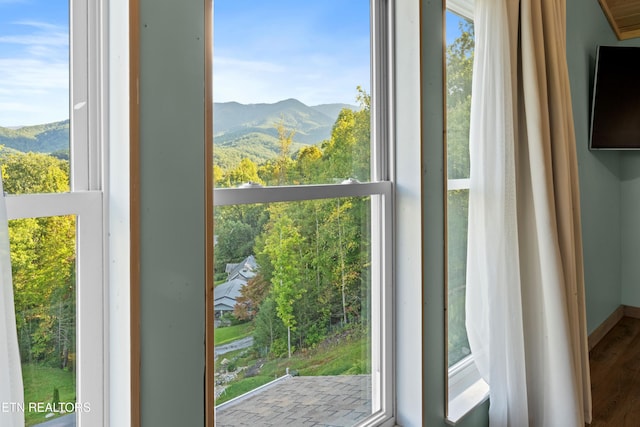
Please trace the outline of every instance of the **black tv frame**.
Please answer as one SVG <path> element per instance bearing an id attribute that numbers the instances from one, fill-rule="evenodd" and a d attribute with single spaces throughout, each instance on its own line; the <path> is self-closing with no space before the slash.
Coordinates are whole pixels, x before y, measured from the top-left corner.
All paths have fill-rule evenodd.
<path id="1" fill-rule="evenodd" d="M 640 47 L 620 46 L 598 46 L 597 51 L 594 78 L 590 127 L 589 150 L 640 150 Z"/>

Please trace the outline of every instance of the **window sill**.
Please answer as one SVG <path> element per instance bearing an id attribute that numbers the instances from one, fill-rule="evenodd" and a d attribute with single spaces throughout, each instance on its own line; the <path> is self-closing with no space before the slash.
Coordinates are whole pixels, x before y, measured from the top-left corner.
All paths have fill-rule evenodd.
<path id="1" fill-rule="evenodd" d="M 450 368 L 449 371 L 449 398 L 448 411 L 446 419 L 447 424 L 451 425 L 455 425 L 475 408 L 487 400 L 489 396 L 489 386 L 481 377 L 473 362 L 473 358 L 469 356 Z"/>

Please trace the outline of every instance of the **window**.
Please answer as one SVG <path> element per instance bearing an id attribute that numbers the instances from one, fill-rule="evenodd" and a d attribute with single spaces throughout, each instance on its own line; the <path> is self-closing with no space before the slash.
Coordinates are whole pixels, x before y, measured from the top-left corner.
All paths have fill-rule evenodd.
<path id="1" fill-rule="evenodd" d="M 448 389 L 448 420 L 455 422 L 486 397 L 488 389 L 486 383 L 481 380 L 473 361 L 467 338 L 465 323 L 466 260 L 469 178 L 469 134 L 471 99 L 471 82 L 473 67 L 474 39 L 472 15 L 473 7 L 472 2 L 449 0 L 447 4 L 446 21 L 446 56 L 447 178 L 447 296 L 448 304 L 447 315 L 449 384 Z"/>
<path id="2" fill-rule="evenodd" d="M 102 156 L 104 114 L 101 82 L 103 58 L 101 9 L 93 3 L 80 0 L 39 1 L 37 6 L 23 2 L 3 2 L 0 6 L 0 86 L 0 136 L 8 138 L 0 142 L 5 145 L 0 159 L 7 196 L 17 318 L 26 400 L 24 410 L 27 425 L 36 425 L 54 416 L 66 415 L 75 418 L 78 425 L 103 425 L 106 419 L 104 403 L 106 396 L 105 367 L 103 235 Z"/>
<path id="3" fill-rule="evenodd" d="M 214 0 L 214 166 L 215 300 L 218 382 L 216 416 L 218 422 L 248 410 L 237 397 L 241 392 L 253 390 L 276 377 L 294 374 L 288 385 L 310 389 L 312 395 L 321 396 L 332 380 L 351 381 L 352 394 L 344 398 L 342 412 L 326 411 L 321 401 L 297 409 L 316 412 L 318 423 L 394 424 L 392 260 L 393 192 L 391 164 L 393 149 L 393 82 L 388 78 L 392 64 L 392 2 L 363 0 L 346 4 L 340 1 L 253 3 L 251 7 L 228 0 Z M 252 349 L 227 352 L 221 337 L 228 336 L 253 338 Z M 258 400 L 263 388 L 249 397 Z"/>

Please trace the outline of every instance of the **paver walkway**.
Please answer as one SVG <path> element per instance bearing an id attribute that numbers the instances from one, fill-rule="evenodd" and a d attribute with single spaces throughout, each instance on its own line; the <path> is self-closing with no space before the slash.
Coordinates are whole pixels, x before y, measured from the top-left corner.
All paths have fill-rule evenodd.
<path id="1" fill-rule="evenodd" d="M 265 389 L 239 401 L 222 404 L 216 411 L 216 426 L 221 427 L 250 426 L 256 427 L 271 426 L 352 426 L 371 414 L 371 379 L 369 375 L 306 377 L 290 377 L 282 380 Z"/>

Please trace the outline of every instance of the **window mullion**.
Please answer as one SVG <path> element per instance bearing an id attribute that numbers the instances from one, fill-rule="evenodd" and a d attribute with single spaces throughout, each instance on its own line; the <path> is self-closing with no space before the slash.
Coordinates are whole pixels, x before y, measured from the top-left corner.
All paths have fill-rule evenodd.
<path id="1" fill-rule="evenodd" d="M 392 0 L 372 1 L 371 10 L 372 15 L 371 22 L 372 27 L 371 36 L 371 50 L 372 64 L 371 73 L 372 89 L 371 112 L 371 181 L 378 181 L 388 180 L 390 176 L 389 165 L 389 142 L 391 138 L 393 126 L 392 119 L 393 106 L 391 104 L 392 96 L 391 89 L 393 63 L 392 52 L 393 16 Z"/>
<path id="2" fill-rule="evenodd" d="M 105 301 L 103 282 L 103 249 L 102 240 L 103 206 L 102 193 L 92 192 L 94 203 L 86 204 L 83 209 L 84 213 L 77 216 L 77 332 L 77 404 L 79 408 L 76 412 L 79 425 L 104 425 L 106 418 L 106 398 L 108 394 L 105 376 L 105 346 L 108 342 L 104 333 Z"/>
<path id="3" fill-rule="evenodd" d="M 298 201 L 324 199 L 342 197 L 352 197 L 367 196 L 375 194 L 389 194 L 391 189 L 391 183 L 387 181 L 379 182 L 348 184 L 324 185 L 294 186 L 267 187 L 249 188 L 223 188 L 214 190 L 214 206 L 225 206 L 229 205 L 263 203 Z"/>
<path id="4" fill-rule="evenodd" d="M 89 8 L 87 0 L 70 0 L 69 6 L 70 10 L 70 80 L 69 84 L 70 94 L 70 109 L 69 113 L 70 121 L 70 183 L 72 191 L 89 190 L 89 148 L 87 143 L 89 132 L 89 38 Z"/>
<path id="5" fill-rule="evenodd" d="M 462 190 L 467 189 L 467 191 L 470 187 L 470 179 L 468 178 L 464 178 L 460 179 L 448 179 L 447 182 L 447 190 L 451 191 L 456 190 Z"/>
<path id="6" fill-rule="evenodd" d="M 51 216 L 56 216 L 74 214 L 81 214 L 89 211 L 91 206 L 101 202 L 102 196 L 100 192 L 75 192 L 71 193 L 56 193 L 13 195 L 6 195 L 6 202 L 8 219 L 33 218 Z"/>

